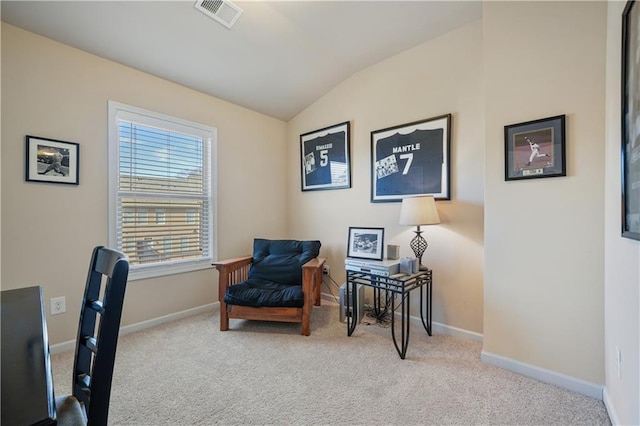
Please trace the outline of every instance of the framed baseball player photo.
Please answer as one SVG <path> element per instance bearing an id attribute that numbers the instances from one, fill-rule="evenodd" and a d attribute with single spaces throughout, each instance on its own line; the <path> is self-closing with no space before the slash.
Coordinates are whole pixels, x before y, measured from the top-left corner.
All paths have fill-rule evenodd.
<path id="1" fill-rule="evenodd" d="M 350 143 L 350 122 L 344 122 L 300 135 L 301 149 L 301 176 L 302 191 L 336 189 L 351 188 Z"/>
<path id="2" fill-rule="evenodd" d="M 637 1 L 629 0 L 626 4 L 622 16 L 622 109 L 622 133 L 621 137 L 622 173 L 621 181 L 622 209 L 621 213 L 622 227 L 622 237 L 640 240 L 640 6 Z"/>
<path id="3" fill-rule="evenodd" d="M 360 227 L 349 227 L 348 239 L 347 256 L 351 258 L 355 258 L 375 260 L 383 260 L 384 236 L 384 228 Z"/>
<path id="4" fill-rule="evenodd" d="M 79 144 L 77 143 L 26 135 L 26 162 L 25 175 L 26 181 L 31 181 L 79 185 Z"/>
<path id="5" fill-rule="evenodd" d="M 514 180 L 566 176 L 565 141 L 565 114 L 506 126 L 504 127 L 505 141 L 505 181 Z"/>
<path id="6" fill-rule="evenodd" d="M 450 200 L 450 166 L 451 114 L 440 116 L 371 132 L 371 202 L 397 202 L 406 197 L 430 195 L 439 200 Z"/>

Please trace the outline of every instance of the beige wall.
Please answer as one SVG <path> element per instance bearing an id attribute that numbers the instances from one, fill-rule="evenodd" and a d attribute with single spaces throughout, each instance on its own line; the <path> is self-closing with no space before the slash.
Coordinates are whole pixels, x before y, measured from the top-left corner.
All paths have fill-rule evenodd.
<path id="1" fill-rule="evenodd" d="M 605 206 L 605 292 L 604 296 L 605 322 L 605 339 L 604 346 L 606 385 L 605 398 L 614 409 L 613 415 L 619 424 L 640 424 L 640 243 L 620 236 L 620 194 L 621 188 L 620 141 L 620 99 L 621 51 L 620 47 L 621 33 L 621 15 L 625 2 L 609 2 L 608 13 L 606 95 Z M 620 378 L 617 371 L 616 346 L 620 349 L 622 362 Z"/>
<path id="2" fill-rule="evenodd" d="M 484 351 L 597 384 L 604 384 L 604 324 L 603 319 L 604 273 L 604 228 L 604 160 L 604 107 L 606 4 L 601 2 L 487 2 L 483 10 L 486 137 L 485 212 L 485 264 Z M 504 182 L 504 125 L 561 114 L 567 115 L 567 177 Z"/>
<path id="3" fill-rule="evenodd" d="M 7 289 L 42 284 L 47 302 L 50 297 L 67 296 L 67 313 L 47 318 L 51 344 L 75 339 L 80 303 L 92 246 L 108 243 L 107 200 L 107 101 L 112 100 L 216 127 L 218 131 L 219 204 L 216 212 L 219 224 L 218 247 L 220 258 L 250 253 L 253 236 L 284 237 L 287 230 L 286 202 L 287 160 L 285 156 L 286 123 L 254 112 L 63 45 L 3 23 L 2 28 L 2 288 Z M 122 325 L 135 323 L 217 301 L 217 274 L 212 269 L 194 273 L 129 282 Z M 80 186 L 71 186 L 24 182 L 24 139 L 26 134 L 80 143 Z"/>
<path id="4" fill-rule="evenodd" d="M 48 318 L 52 343 L 74 339 L 78 305 L 91 247 L 107 242 L 106 103 L 111 99 L 218 127 L 219 137 L 219 196 L 227 203 L 219 206 L 219 258 L 249 252 L 252 237 L 320 238 L 335 281 L 343 283 L 347 228 L 351 226 L 385 226 L 387 242 L 400 244 L 403 256 L 410 255 L 411 228 L 398 225 L 399 203 L 370 203 L 370 131 L 447 113 L 453 113 L 452 172 L 452 201 L 437 202 L 444 223 L 423 229 L 430 244 L 424 260 L 435 270 L 434 321 L 484 335 L 484 352 L 605 386 L 605 401 L 619 424 L 640 424 L 640 244 L 619 237 L 619 46 L 621 1 L 607 4 L 600 2 L 485 2 L 483 19 L 364 70 L 342 83 L 287 124 L 2 24 L 2 144 L 0 152 L 2 183 L 2 289 L 43 284 L 46 298 L 67 295 L 69 314 Z M 516 182 L 504 182 L 503 125 L 566 113 L 568 177 Z M 300 192 L 299 134 L 348 120 L 352 123 L 352 189 Z M 206 271 L 129 284 L 123 324 L 130 324 L 215 301 L 215 272 Z M 81 184 L 77 188 L 24 182 L 24 134 L 75 141 L 81 144 Z M 618 345 L 623 357 L 622 378 L 618 379 L 613 351 Z"/>
<path id="5" fill-rule="evenodd" d="M 451 188 L 452 200 L 437 202 L 442 225 L 422 227 L 429 246 L 422 261 L 434 270 L 434 322 L 482 334 L 483 179 L 482 26 L 478 21 L 377 64 L 352 76 L 289 122 L 288 143 L 291 233 L 297 237 L 320 238 L 334 279 L 339 285 L 345 281 L 344 263 L 348 226 L 385 227 L 385 243 L 395 243 L 401 245 L 401 256 L 414 256 L 408 244 L 415 228 L 398 225 L 400 203 L 371 203 L 370 131 L 450 113 L 453 115 L 452 124 Z M 351 121 L 352 189 L 304 192 L 300 191 L 300 134 L 344 121 Z M 418 313 L 415 297 L 413 313 Z"/>

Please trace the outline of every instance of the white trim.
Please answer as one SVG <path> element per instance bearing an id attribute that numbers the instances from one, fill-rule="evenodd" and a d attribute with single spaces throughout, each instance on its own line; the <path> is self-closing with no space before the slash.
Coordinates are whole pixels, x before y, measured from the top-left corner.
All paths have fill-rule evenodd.
<path id="1" fill-rule="evenodd" d="M 538 380 L 542 382 L 554 385 L 585 395 L 602 401 L 604 388 L 602 385 L 592 383 L 563 374 L 498 355 L 482 351 L 481 358 L 483 362 L 514 372 L 518 374 Z"/>
<path id="2" fill-rule="evenodd" d="M 483 334 L 463 329 L 432 321 L 432 332 L 437 333 L 444 334 L 464 339 L 481 343 L 483 342 Z M 415 318 L 416 322 L 421 320 L 419 318 Z M 412 316 L 412 321 L 414 318 Z"/>
<path id="3" fill-rule="evenodd" d="M 212 311 L 215 305 L 219 305 L 219 302 L 215 302 L 210 304 L 205 305 L 170 314 L 133 324 L 128 325 L 120 328 L 119 336 L 120 336 L 150 328 L 164 323 L 181 319 L 200 314 Z M 75 349 L 75 339 L 50 346 L 50 354 L 56 354 L 73 350 Z"/>
<path id="4" fill-rule="evenodd" d="M 606 387 L 605 386 L 603 393 L 603 401 L 610 419 L 612 425 L 620 425 L 614 405 L 610 395 Z"/>
<path id="5" fill-rule="evenodd" d="M 162 276 L 166 276 L 191 272 L 207 269 L 213 269 L 211 263 L 214 259 L 199 259 L 196 261 L 180 262 L 176 262 L 172 264 L 154 265 L 149 265 L 151 267 L 146 267 L 147 265 L 140 265 L 143 267 L 137 268 L 131 268 L 129 274 L 128 281 L 133 281 L 147 279 Z"/>
<path id="6" fill-rule="evenodd" d="M 322 292 L 321 295 L 321 300 L 327 302 L 328 302 L 333 305 L 339 306 L 339 297 L 328 293 Z"/>
<path id="7" fill-rule="evenodd" d="M 483 334 L 463 329 L 432 321 L 432 332 L 442 334 L 449 335 L 455 337 L 482 343 L 483 341 Z M 322 292 L 321 295 L 321 300 L 331 302 L 334 304 L 339 305 L 339 301 L 337 301 L 337 296 Z M 410 316 L 410 322 L 415 326 L 423 328 L 420 316 Z M 400 315 L 397 312 L 396 315 Z"/>
<path id="8" fill-rule="evenodd" d="M 218 138 L 217 128 L 212 126 L 129 105 L 114 101 L 108 99 L 108 227 L 109 245 L 117 248 L 118 220 L 117 205 L 118 189 L 117 180 L 119 176 L 118 164 L 119 165 L 120 150 L 118 123 L 122 119 L 129 120 L 149 126 L 164 129 L 171 129 L 187 134 L 199 136 L 207 140 L 209 147 L 204 153 L 204 173 L 208 179 L 207 186 L 209 190 L 207 197 L 209 204 L 207 221 L 209 235 L 207 243 L 209 247 L 209 255 L 194 260 L 158 263 L 146 265 L 132 265 L 129 274 L 130 281 L 182 273 L 210 268 L 212 260 L 217 258 L 218 222 L 217 178 L 218 160 L 217 152 Z"/>
<path id="9" fill-rule="evenodd" d="M 567 375 L 524 363 L 498 355 L 483 351 L 482 350 L 481 355 L 482 362 L 512 371 L 518 374 L 567 389 L 602 401 L 604 396 L 608 398 L 604 401 L 613 424 L 617 424 L 616 419 L 615 411 L 607 394 L 605 388 L 601 385 L 584 381 Z M 432 332 L 483 343 L 483 334 L 432 321 Z M 422 322 L 420 316 L 410 316 L 410 322 L 414 325 L 422 328 Z M 335 303 L 335 299 L 329 294 L 323 293 L 321 298 Z"/>
<path id="10" fill-rule="evenodd" d="M 481 351 L 481 360 L 488 364 L 503 368 L 521 375 L 577 392 L 604 402 L 613 425 L 619 424 L 615 410 L 606 388 L 600 385 L 588 382 L 566 375 L 524 363 L 502 356 L 483 351 Z M 141 331 L 165 323 L 212 311 L 219 302 L 209 304 L 166 315 L 137 323 L 121 327 L 120 335 Z M 482 342 L 483 336 L 482 334 L 435 322 L 432 323 L 434 333 L 439 333 L 474 341 Z M 75 340 L 71 340 L 50 346 L 50 354 L 57 354 L 75 349 Z M 321 293 L 321 299 L 333 305 L 338 306 L 333 296 L 326 293 Z M 422 327 L 420 318 L 411 316 L 410 321 L 416 325 Z"/>

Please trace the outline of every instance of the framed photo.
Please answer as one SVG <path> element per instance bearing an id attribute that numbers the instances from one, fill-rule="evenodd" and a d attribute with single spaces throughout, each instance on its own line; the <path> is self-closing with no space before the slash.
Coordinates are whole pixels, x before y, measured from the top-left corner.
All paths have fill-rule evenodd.
<path id="1" fill-rule="evenodd" d="M 348 245 L 347 254 L 348 257 L 375 260 L 383 260 L 384 235 L 384 228 L 371 228 L 349 227 Z"/>
<path id="2" fill-rule="evenodd" d="M 565 115 L 558 116 L 541 119 L 505 126 L 505 181 L 511 180 L 566 176 L 565 139 Z"/>
<path id="3" fill-rule="evenodd" d="M 79 185 L 79 144 L 75 143 L 27 135 L 26 138 L 26 181 L 31 181 Z"/>
<path id="4" fill-rule="evenodd" d="M 396 202 L 410 196 L 433 195 L 436 199 L 445 200 L 450 199 L 450 158 L 451 114 L 440 116 L 371 132 L 371 202 Z"/>
<path id="5" fill-rule="evenodd" d="M 629 0 L 624 8 L 622 16 L 622 84 L 622 145 L 621 149 L 622 161 L 621 191 L 622 199 L 622 236 L 636 240 L 640 240 L 640 8 L 635 0 Z"/>
<path id="6" fill-rule="evenodd" d="M 301 151 L 302 191 L 351 188 L 350 145 L 350 122 L 345 122 L 300 135 Z"/>

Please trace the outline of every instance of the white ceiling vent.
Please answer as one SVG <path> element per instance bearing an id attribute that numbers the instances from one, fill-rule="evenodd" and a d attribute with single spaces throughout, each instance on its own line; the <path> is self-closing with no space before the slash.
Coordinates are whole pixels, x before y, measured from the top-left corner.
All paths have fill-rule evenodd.
<path id="1" fill-rule="evenodd" d="M 242 13 L 244 11 L 228 0 L 197 0 L 194 7 L 203 13 L 227 27 L 230 28 L 234 25 Z"/>

